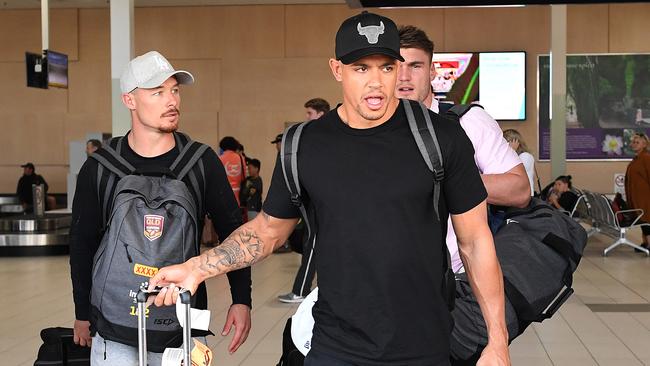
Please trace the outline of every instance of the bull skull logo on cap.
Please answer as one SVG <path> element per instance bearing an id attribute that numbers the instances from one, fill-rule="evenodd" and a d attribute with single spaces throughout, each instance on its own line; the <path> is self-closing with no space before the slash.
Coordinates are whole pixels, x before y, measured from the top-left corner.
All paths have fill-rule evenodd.
<path id="1" fill-rule="evenodd" d="M 382 20 L 379 25 L 370 25 L 363 27 L 359 21 L 358 26 L 357 24 L 357 29 L 360 35 L 365 36 L 370 44 L 374 44 L 378 43 L 379 35 L 384 34 L 384 25 Z"/>

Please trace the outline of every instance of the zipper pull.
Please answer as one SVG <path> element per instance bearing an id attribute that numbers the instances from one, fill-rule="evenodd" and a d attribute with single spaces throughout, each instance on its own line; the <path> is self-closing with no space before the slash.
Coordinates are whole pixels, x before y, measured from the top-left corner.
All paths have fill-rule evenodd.
<path id="1" fill-rule="evenodd" d="M 128 250 L 128 245 L 126 243 L 122 244 L 124 245 L 129 263 L 133 263 L 133 260 Z"/>

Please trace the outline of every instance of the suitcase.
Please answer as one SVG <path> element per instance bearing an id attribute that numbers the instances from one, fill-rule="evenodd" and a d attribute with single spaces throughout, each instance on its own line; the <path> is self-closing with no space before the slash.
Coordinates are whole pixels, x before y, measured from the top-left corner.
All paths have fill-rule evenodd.
<path id="1" fill-rule="evenodd" d="M 34 366 L 90 366 L 90 348 L 77 345 L 73 342 L 73 329 L 67 328 L 56 327 L 54 328 L 44 328 L 40 333 L 43 343 L 39 349 L 37 359 L 34 363 Z"/>
<path id="2" fill-rule="evenodd" d="M 145 313 L 145 306 L 148 296 L 160 293 L 160 289 L 148 290 L 145 288 L 141 288 L 136 296 L 138 311 L 138 340 L 139 366 L 148 366 L 147 357 L 146 322 L 146 317 L 142 315 Z M 182 289 L 178 296 L 178 298 L 184 306 L 185 322 L 183 329 L 183 366 L 191 366 L 191 352 L 192 348 L 191 325 L 191 295 L 189 291 Z"/>

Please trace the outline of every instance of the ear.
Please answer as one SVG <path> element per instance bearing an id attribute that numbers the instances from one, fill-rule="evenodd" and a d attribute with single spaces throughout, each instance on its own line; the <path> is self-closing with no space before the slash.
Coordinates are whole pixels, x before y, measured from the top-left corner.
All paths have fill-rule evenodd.
<path id="1" fill-rule="evenodd" d="M 136 104 L 135 97 L 133 93 L 123 93 L 122 96 L 122 101 L 125 106 L 130 110 L 135 110 L 136 108 Z"/>
<path id="2" fill-rule="evenodd" d="M 342 70 L 343 66 L 341 62 L 337 60 L 333 59 L 329 59 L 329 65 L 333 75 L 336 80 L 340 82 L 342 81 Z"/>
<path id="3" fill-rule="evenodd" d="M 435 67 L 435 65 L 432 61 L 430 64 L 430 80 L 433 80 L 435 77 L 437 73 Z"/>

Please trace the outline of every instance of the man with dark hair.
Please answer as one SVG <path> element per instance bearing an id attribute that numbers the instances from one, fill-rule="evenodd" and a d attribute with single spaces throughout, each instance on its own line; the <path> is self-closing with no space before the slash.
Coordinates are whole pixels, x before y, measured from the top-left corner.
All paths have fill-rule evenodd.
<path id="1" fill-rule="evenodd" d="M 70 230 L 70 261 L 75 309 L 74 342 L 83 346 L 92 346 L 91 361 L 93 365 L 135 365 L 138 359 L 138 349 L 127 338 L 137 338 L 137 331 L 131 332 L 123 326 L 112 326 L 95 302 L 111 302 L 103 298 L 91 300 L 91 291 L 96 289 L 93 280 L 93 263 L 104 235 L 111 204 L 104 199 L 115 194 L 116 186 L 132 176 L 121 178 L 101 164 L 100 160 L 110 163 L 104 156 L 87 159 L 79 172 L 72 211 L 72 222 Z M 151 51 L 130 61 L 120 79 L 123 105 L 130 111 L 131 129 L 126 136 L 112 140 L 111 148 L 120 156 L 119 164 L 144 172 L 169 170 L 181 153 L 181 144 L 188 144 L 188 137 L 177 132 L 180 115 L 180 84 L 193 84 L 194 78 L 188 71 L 176 70 L 159 52 Z M 209 213 L 219 237 L 226 237 L 242 223 L 239 211 L 216 153 L 207 147 L 194 166 L 194 170 L 202 170 L 204 174 L 186 175 L 182 180 L 197 207 L 196 217 L 202 218 Z M 250 329 L 251 285 L 250 270 L 233 272 L 229 277 L 233 302 L 228 312 L 222 335 L 227 335 L 233 326 L 237 329 L 228 350 L 233 353 L 246 339 Z M 138 227 L 143 236 L 137 239 L 152 242 L 141 218 L 136 222 L 132 217 L 126 217 L 124 226 Z M 207 307 L 207 287 L 203 284 L 196 288 L 195 308 L 203 309 Z M 141 281 L 146 282 L 152 274 L 136 270 L 144 265 L 129 261 L 133 269 L 128 271 L 142 277 Z M 150 365 L 160 365 L 162 353 L 149 352 Z M 117 313 L 125 319 L 135 319 L 127 307 Z M 161 222 L 157 229 L 161 239 L 164 226 Z M 126 297 L 138 288 L 124 289 Z M 161 244 L 150 243 L 153 251 Z M 201 221 L 197 226 L 197 233 L 202 230 Z M 131 260 L 126 243 L 123 248 Z M 179 256 L 183 255 L 183 248 L 178 248 Z M 147 267 L 154 272 L 158 269 Z M 150 339 L 149 346 L 155 343 Z"/>
<path id="2" fill-rule="evenodd" d="M 319 118 L 325 114 L 330 111 L 330 106 L 328 102 L 321 98 L 314 98 L 307 101 L 304 105 L 306 112 L 307 120 L 314 120 Z"/>
<path id="3" fill-rule="evenodd" d="M 336 58 L 329 61 L 332 74 L 342 86 L 343 103 L 320 119 L 304 125 L 297 159 L 301 190 L 314 214 L 317 230 L 314 258 L 319 276 L 319 297 L 313 309 L 315 323 L 311 348 L 305 360 L 305 366 L 360 365 L 449 365 L 449 339 L 452 323 L 445 297 L 444 273 L 446 258 L 444 245 L 447 217 L 451 214 L 470 278 L 485 317 L 490 341 L 479 362 L 491 365 L 508 365 L 507 330 L 504 323 L 503 282 L 486 216 L 486 193 L 473 160 L 472 146 L 461 128 L 409 101 L 401 101 L 394 96 L 401 60 L 397 28 L 391 19 L 371 13 L 364 12 L 344 21 L 336 34 Z M 163 285 L 169 289 L 154 298 L 155 305 L 170 305 L 176 301 L 175 284 L 193 291 L 204 279 L 259 262 L 285 241 L 297 223 L 300 212 L 285 183 L 281 163 L 276 163 L 271 186 L 261 214 L 238 229 L 219 246 L 180 265 L 163 268 L 150 280 L 150 286 Z M 427 166 L 407 121 L 407 106 L 415 107 L 421 120 L 428 116 L 438 138 L 441 155 L 445 157 L 444 176 L 438 191 L 434 187 L 434 174 Z M 394 171 L 409 173 L 409 180 Z M 441 194 L 437 201 L 435 191 Z"/>
<path id="4" fill-rule="evenodd" d="M 460 124 L 470 140 L 474 149 L 474 160 L 487 191 L 487 202 L 492 205 L 526 207 L 530 198 L 530 187 L 525 169 L 517 155 L 508 145 L 497 122 L 481 108 L 473 107 L 460 120 Z M 399 28 L 400 40 L 400 52 L 405 60 L 401 66 L 396 89 L 397 96 L 422 102 L 434 112 L 439 113 L 440 105 L 433 96 L 431 84 L 436 72 L 432 59 L 434 45 L 425 32 L 416 27 L 408 25 Z M 455 225 L 449 220 L 446 240 L 452 259 L 452 268 L 459 278 L 456 282 L 457 287 L 456 306 L 452 314 L 456 322 L 452 334 L 452 356 L 466 358 L 460 354 L 455 354 L 456 350 L 464 348 L 463 337 L 480 330 L 479 326 L 466 320 L 476 318 L 472 315 L 480 310 L 476 298 L 468 285 L 461 254 L 458 249 L 458 243 L 455 233 Z M 507 302 L 506 317 L 510 333 L 517 334 L 517 319 L 511 306 Z M 473 350 L 478 352 L 474 356 L 473 363 L 480 355 L 480 350 Z"/>
<path id="5" fill-rule="evenodd" d="M 88 156 L 89 156 L 94 152 L 100 148 L 102 147 L 102 142 L 96 139 L 91 139 L 87 141 L 86 148 L 86 152 Z"/>

